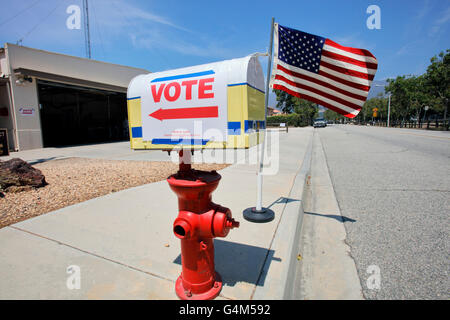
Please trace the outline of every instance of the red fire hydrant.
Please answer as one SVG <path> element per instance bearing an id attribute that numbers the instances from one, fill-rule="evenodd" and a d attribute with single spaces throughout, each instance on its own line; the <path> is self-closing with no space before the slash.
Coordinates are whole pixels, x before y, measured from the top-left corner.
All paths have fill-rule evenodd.
<path id="1" fill-rule="evenodd" d="M 218 296 L 222 288 L 222 281 L 220 276 L 215 270 L 213 237 L 225 237 L 232 228 L 239 227 L 239 223 L 234 220 L 229 209 L 213 203 L 211 199 L 211 194 L 218 186 L 221 176 L 215 171 L 210 172 L 193 170 L 190 165 L 190 151 L 180 151 L 180 170 L 167 179 L 171 189 L 175 192 L 178 198 L 179 213 L 173 225 L 174 235 L 181 239 L 181 254 L 182 272 L 176 282 L 176 292 L 179 298 L 185 300 L 200 300 L 213 299 Z"/>

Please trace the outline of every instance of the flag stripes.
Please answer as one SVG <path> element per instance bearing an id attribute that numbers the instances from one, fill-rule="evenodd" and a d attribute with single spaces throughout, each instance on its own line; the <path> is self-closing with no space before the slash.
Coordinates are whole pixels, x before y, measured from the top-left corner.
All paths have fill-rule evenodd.
<path id="1" fill-rule="evenodd" d="M 327 108 L 342 114 L 347 117 L 351 118 L 357 115 L 359 111 L 348 108 L 345 106 L 339 106 L 339 104 L 332 102 L 326 100 L 328 99 L 321 99 L 321 97 L 314 94 L 310 94 L 304 93 L 302 94 L 289 88 L 289 85 L 284 85 L 274 84 L 273 87 L 275 89 L 282 90 L 292 95 L 321 105 Z"/>
<path id="2" fill-rule="evenodd" d="M 377 69 L 377 59 L 367 50 L 342 46 L 333 41 L 275 24 L 275 50 L 273 70 L 270 84 L 273 89 L 282 90 L 300 98 L 311 101 L 351 118 L 357 115 L 365 102 Z M 278 50 L 281 42 L 282 47 Z"/>
<path id="3" fill-rule="evenodd" d="M 303 81 L 299 81 L 291 80 L 295 77 L 284 77 L 280 75 L 276 75 L 275 79 L 281 81 L 277 82 L 282 84 L 283 81 L 291 85 L 291 86 L 306 90 L 309 90 L 317 94 L 321 94 L 325 97 L 332 99 L 335 97 L 337 101 L 352 108 L 357 109 L 363 105 L 365 101 L 350 98 L 346 95 L 330 89 L 326 87 L 321 86 L 311 82 Z"/>
<path id="4" fill-rule="evenodd" d="M 337 82 L 323 77 L 321 79 L 320 77 L 314 78 L 304 74 L 298 73 L 294 71 L 289 70 L 285 68 L 280 64 L 277 67 L 279 71 L 277 75 L 279 75 L 287 77 L 293 81 L 301 82 L 303 80 L 308 81 L 333 90 L 358 100 L 365 101 L 367 96 L 368 92 L 363 90 L 359 90 L 345 85 L 341 85 Z"/>

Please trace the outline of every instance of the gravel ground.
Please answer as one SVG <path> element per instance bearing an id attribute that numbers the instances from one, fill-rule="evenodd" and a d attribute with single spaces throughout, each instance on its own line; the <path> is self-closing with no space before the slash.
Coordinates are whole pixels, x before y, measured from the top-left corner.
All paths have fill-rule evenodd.
<path id="1" fill-rule="evenodd" d="M 33 165 L 33 167 L 41 170 L 49 184 L 44 187 L 18 193 L 5 193 L 4 197 L 0 198 L 0 228 L 21 221 L 77 203 L 132 187 L 163 180 L 178 170 L 178 164 L 170 162 L 130 161 L 114 160 L 106 160 L 79 158 L 69 158 L 65 159 L 49 161 Z M 219 170 L 229 166 L 225 164 L 193 164 L 193 168 L 199 170 Z"/>

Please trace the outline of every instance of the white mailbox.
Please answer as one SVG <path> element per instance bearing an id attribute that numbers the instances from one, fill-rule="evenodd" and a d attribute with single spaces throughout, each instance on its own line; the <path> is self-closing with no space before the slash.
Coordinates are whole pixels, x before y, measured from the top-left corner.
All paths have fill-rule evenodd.
<path id="1" fill-rule="evenodd" d="M 166 149 L 181 148 L 187 146 L 194 148 L 247 148 L 261 142 L 260 129 L 265 127 L 264 99 L 264 79 L 261 66 L 256 56 L 248 56 L 243 58 L 137 76 L 130 82 L 127 94 L 131 147 L 135 149 Z"/>

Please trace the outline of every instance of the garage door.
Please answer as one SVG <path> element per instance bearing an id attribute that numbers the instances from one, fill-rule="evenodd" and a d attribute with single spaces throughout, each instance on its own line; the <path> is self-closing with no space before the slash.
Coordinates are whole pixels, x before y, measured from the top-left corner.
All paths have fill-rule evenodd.
<path id="1" fill-rule="evenodd" d="M 39 99 L 42 131 L 44 144 L 44 147 L 62 146 L 106 142 L 129 140 L 128 131 L 126 97 L 125 93 L 100 90 L 84 87 L 74 86 L 58 83 L 39 80 L 38 85 Z"/>

